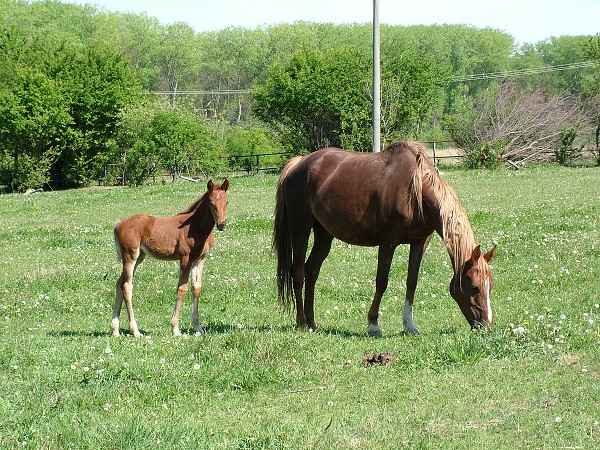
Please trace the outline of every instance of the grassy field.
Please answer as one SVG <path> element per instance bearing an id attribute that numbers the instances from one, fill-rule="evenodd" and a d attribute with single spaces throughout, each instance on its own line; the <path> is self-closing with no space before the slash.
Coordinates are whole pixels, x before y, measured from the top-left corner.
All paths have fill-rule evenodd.
<path id="1" fill-rule="evenodd" d="M 377 249 L 352 247 L 337 241 L 324 265 L 316 292 L 317 333 L 294 329 L 292 316 L 281 312 L 276 301 L 275 260 L 270 247 L 276 176 L 231 179 L 228 229 L 221 233 L 205 267 L 200 319 L 208 333 L 172 338 L 169 323 L 176 288 L 177 264 L 146 259 L 135 278 L 134 305 L 143 338 L 110 336 L 110 323 L 115 283 L 119 271 L 111 232 L 117 219 L 139 212 L 166 215 L 178 213 L 204 192 L 205 184 L 177 183 L 132 189 L 88 190 L 0 196 L 0 448 L 204 448 L 208 449 L 415 448 L 600 448 L 600 170 L 529 166 L 526 170 L 481 172 L 452 170 L 445 173 L 471 219 L 477 241 L 487 250 L 496 242 L 499 248 L 492 266 L 496 282 L 492 300 L 496 324 L 485 332 L 472 332 L 447 291 L 451 275 L 450 260 L 437 236 L 424 257 L 415 304 L 415 321 L 422 334 L 408 337 L 402 333 L 402 311 L 408 248 L 398 248 L 380 319 L 384 338 L 366 337 L 366 315 L 374 290 Z M 390 364 L 364 365 L 369 354 L 391 352 Z M 189 297 L 183 309 L 182 331 L 191 329 Z"/>

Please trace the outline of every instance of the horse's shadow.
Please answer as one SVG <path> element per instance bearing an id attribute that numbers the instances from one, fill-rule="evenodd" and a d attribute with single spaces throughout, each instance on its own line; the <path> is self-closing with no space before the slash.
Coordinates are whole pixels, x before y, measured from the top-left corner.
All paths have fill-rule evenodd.
<path id="1" fill-rule="evenodd" d="M 204 325 L 204 333 L 197 336 L 225 335 L 242 330 L 249 330 L 261 333 L 278 332 L 304 334 L 312 334 L 324 336 L 334 336 L 348 339 L 365 338 L 380 339 L 410 337 L 414 337 L 414 334 L 403 331 L 397 332 L 391 331 L 378 338 L 369 337 L 366 332 L 358 329 L 351 329 L 326 326 L 318 328 L 316 331 L 310 331 L 306 328 L 296 326 L 292 324 L 284 325 L 273 325 L 263 324 L 240 327 L 232 324 L 217 322 L 209 322 Z M 49 332 L 48 335 L 61 338 L 79 337 L 98 338 L 112 336 L 112 330 L 100 331 L 86 331 L 65 330 Z M 194 328 L 190 327 L 181 329 L 182 335 L 186 335 L 193 336 L 197 335 Z M 452 334 L 457 330 L 449 328 L 440 331 L 439 335 Z M 119 330 L 122 336 L 131 336 L 129 329 L 123 328 Z M 148 330 L 140 330 L 144 336 L 152 336 Z"/>

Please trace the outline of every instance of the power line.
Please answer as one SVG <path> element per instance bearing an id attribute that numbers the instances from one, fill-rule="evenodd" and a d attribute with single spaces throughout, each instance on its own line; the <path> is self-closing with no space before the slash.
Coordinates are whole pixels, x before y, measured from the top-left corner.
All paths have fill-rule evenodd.
<path id="1" fill-rule="evenodd" d="M 202 90 L 168 91 L 150 91 L 149 93 L 156 95 L 167 95 L 171 96 L 176 95 L 225 95 L 248 94 L 251 92 L 249 89 L 227 89 L 225 90 Z"/>
<path id="2" fill-rule="evenodd" d="M 519 76 L 548 73 L 559 71 L 579 69 L 593 66 L 598 63 L 595 61 L 592 60 L 580 62 L 536 68 L 523 69 L 501 72 L 496 72 L 468 75 L 452 78 L 449 82 L 459 82 L 479 80 L 503 78 L 515 77 Z"/>
<path id="3" fill-rule="evenodd" d="M 585 61 L 559 65 L 535 68 L 519 69 L 510 71 L 486 73 L 467 75 L 451 78 L 448 82 L 453 83 L 482 80 L 491 79 L 508 78 L 522 76 L 548 73 L 560 71 L 580 69 L 591 67 L 599 63 L 593 60 Z M 226 89 L 222 90 L 193 90 L 171 91 L 149 91 L 154 95 L 172 96 L 183 95 L 244 95 L 252 93 L 250 89 Z"/>

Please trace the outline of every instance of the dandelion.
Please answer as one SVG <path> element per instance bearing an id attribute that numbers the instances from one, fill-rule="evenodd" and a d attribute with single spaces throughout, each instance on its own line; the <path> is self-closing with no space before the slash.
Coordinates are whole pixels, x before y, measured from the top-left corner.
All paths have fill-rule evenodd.
<path id="1" fill-rule="evenodd" d="M 560 417 L 555 417 L 555 419 L 554 419 L 556 423 L 558 423 L 562 422 L 562 418 Z"/>
<path id="2" fill-rule="evenodd" d="M 522 326 L 517 327 L 512 329 L 513 334 L 518 335 L 524 334 L 526 331 L 526 329 Z"/>
<path id="3" fill-rule="evenodd" d="M 108 346 L 107 346 L 104 351 L 106 355 L 107 354 L 112 354 L 112 349 Z"/>
<path id="4" fill-rule="evenodd" d="M 197 363 L 193 365 L 193 368 L 195 371 L 200 370 L 201 367 L 200 364 Z"/>

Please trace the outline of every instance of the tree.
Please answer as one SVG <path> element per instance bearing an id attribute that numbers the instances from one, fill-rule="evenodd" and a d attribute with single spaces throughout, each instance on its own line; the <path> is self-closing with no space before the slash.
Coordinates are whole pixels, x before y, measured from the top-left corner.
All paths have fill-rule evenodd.
<path id="1" fill-rule="evenodd" d="M 272 68 L 270 75 L 264 84 L 258 86 L 254 93 L 254 112 L 262 120 L 280 132 L 285 146 L 295 152 L 312 151 L 328 146 L 343 146 L 347 148 L 364 149 L 369 143 L 368 131 L 370 124 L 367 63 L 355 51 L 345 48 L 327 52 L 317 52 L 307 48 L 300 51 L 286 64 L 275 64 Z"/>
<path id="2" fill-rule="evenodd" d="M 473 99 L 468 98 L 447 121 L 446 126 L 454 142 L 465 150 L 473 166 L 495 165 L 499 159 L 508 159 L 536 161 L 545 160 L 564 144 L 561 140 L 569 129 L 577 130 L 580 123 L 586 122 L 582 105 L 577 97 L 565 95 L 546 95 L 543 91 L 525 92 L 514 83 L 506 82 L 494 88 L 482 93 Z M 573 137 L 571 144 L 576 141 Z"/>

